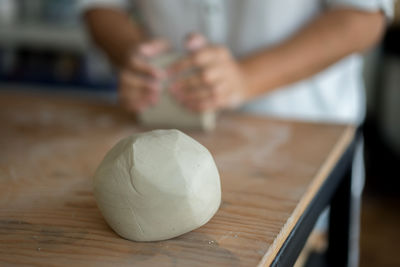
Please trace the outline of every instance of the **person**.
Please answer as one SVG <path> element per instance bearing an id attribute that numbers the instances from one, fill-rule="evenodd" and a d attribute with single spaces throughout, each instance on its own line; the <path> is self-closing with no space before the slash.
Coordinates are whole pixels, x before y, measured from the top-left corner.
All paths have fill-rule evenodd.
<path id="1" fill-rule="evenodd" d="M 361 125 L 365 115 L 365 99 L 362 76 L 362 53 L 376 44 L 384 32 L 386 21 L 391 18 L 393 11 L 392 0 L 229 0 L 139 0 L 131 1 L 137 16 L 132 20 L 125 10 L 129 1 L 82 0 L 81 4 L 88 27 L 94 40 L 106 53 L 119 71 L 119 98 L 122 106 L 133 112 L 140 112 L 157 103 L 162 80 L 167 76 L 188 68 L 199 69 L 194 75 L 174 81 L 169 89 L 178 101 L 189 109 L 197 111 L 237 108 L 243 111 L 284 118 Z M 166 71 L 150 65 L 148 60 L 170 50 L 179 51 L 185 56 Z M 362 183 L 360 178 L 355 195 L 360 199 Z M 352 258 L 352 265 L 357 265 L 357 255 Z M 362 155 L 362 144 L 357 153 Z M 361 167 L 363 161 L 355 160 Z"/>

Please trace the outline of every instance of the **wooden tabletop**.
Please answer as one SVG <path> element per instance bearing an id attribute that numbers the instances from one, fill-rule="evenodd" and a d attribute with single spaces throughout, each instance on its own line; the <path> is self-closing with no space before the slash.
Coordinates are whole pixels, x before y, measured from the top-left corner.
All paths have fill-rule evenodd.
<path id="1" fill-rule="evenodd" d="M 350 126 L 316 124 L 274 120 L 249 115 L 227 114 L 220 117 L 216 131 L 209 133 L 188 132 L 191 136 L 207 147 L 214 156 L 221 175 L 222 191 L 222 204 L 216 215 L 203 227 L 173 239 L 160 242 L 134 242 L 122 239 L 108 227 L 97 207 L 92 192 L 92 175 L 106 152 L 120 139 L 143 129 L 136 125 L 132 117 L 112 105 L 86 100 L 2 92 L 0 96 L 0 266 L 16 264 L 71 266 L 204 266 L 248 266 L 269 265 L 290 232 L 354 136 L 354 128 Z"/>

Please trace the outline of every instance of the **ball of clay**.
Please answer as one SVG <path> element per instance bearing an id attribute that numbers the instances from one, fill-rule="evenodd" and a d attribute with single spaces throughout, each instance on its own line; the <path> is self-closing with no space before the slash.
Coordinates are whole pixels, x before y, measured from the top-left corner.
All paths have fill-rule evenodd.
<path id="1" fill-rule="evenodd" d="M 202 145 L 187 135 L 177 130 L 156 130 L 131 136 L 122 140 L 113 147 L 107 154 L 96 171 L 94 178 L 94 193 L 98 206 L 109 225 L 121 236 L 127 239 L 138 241 L 154 241 L 172 238 L 193 230 L 207 223 L 219 208 L 221 197 L 221 191 L 219 173 L 210 152 Z"/>

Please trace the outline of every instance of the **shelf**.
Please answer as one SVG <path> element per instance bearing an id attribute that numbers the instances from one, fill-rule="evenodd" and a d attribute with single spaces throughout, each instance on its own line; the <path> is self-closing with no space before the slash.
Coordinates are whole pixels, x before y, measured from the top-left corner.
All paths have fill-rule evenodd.
<path id="1" fill-rule="evenodd" d="M 74 26 L 58 26 L 42 24 L 15 24 L 13 25 L 0 25 L 0 47 L 7 48 L 29 45 L 30 47 L 50 49 L 56 49 L 74 51 L 88 51 L 90 44 L 86 31 L 84 27 L 80 25 Z"/>

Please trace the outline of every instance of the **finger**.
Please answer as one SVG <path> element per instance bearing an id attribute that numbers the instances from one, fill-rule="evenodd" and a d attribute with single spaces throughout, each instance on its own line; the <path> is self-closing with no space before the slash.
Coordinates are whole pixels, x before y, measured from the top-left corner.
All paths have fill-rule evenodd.
<path id="1" fill-rule="evenodd" d="M 172 95 L 176 96 L 181 103 L 192 102 L 201 101 L 210 97 L 212 97 L 213 93 L 211 89 L 207 88 L 197 88 L 189 91 L 184 91 L 176 92 Z"/>
<path id="2" fill-rule="evenodd" d="M 223 98 L 225 94 L 225 91 L 224 93 L 226 87 L 222 83 L 220 84 L 215 85 L 212 87 L 201 88 L 194 90 L 192 90 L 188 92 L 183 96 L 185 100 L 190 102 L 203 101 L 209 98 Z"/>
<path id="3" fill-rule="evenodd" d="M 206 110 L 215 110 L 224 107 L 231 102 L 231 92 L 229 89 L 229 84 L 225 82 L 221 82 L 208 90 L 208 94 L 201 94 L 203 95 L 197 94 L 193 99 L 188 96 L 185 102 L 190 106 L 197 110 L 203 111 Z"/>
<path id="4" fill-rule="evenodd" d="M 132 74 L 128 72 L 124 72 L 120 74 L 119 94 L 121 99 L 126 100 L 123 101 L 125 105 L 137 107 L 137 106 L 141 106 L 142 102 L 146 104 L 150 103 L 151 104 L 155 104 L 158 100 L 160 91 L 159 84 L 146 80 L 141 77 L 136 75 L 132 75 Z"/>
<path id="5" fill-rule="evenodd" d="M 225 70 L 224 65 L 220 64 L 214 64 L 202 70 L 199 74 L 199 78 L 201 82 L 204 86 L 214 86 L 219 83 L 221 83 L 224 79 L 226 68 Z"/>
<path id="6" fill-rule="evenodd" d="M 131 94 L 127 95 L 128 94 L 119 94 L 119 102 L 122 107 L 128 111 L 133 112 L 137 112 L 141 110 L 142 102 L 139 101 L 140 97 L 138 97 L 140 93 L 141 92 L 135 92 L 136 96 Z"/>
<path id="7" fill-rule="evenodd" d="M 143 91 L 138 90 L 133 94 L 120 94 L 119 100 L 122 106 L 129 111 L 135 112 L 139 112 L 142 111 L 148 107 L 148 106 L 153 105 L 153 99 L 149 97 L 150 96 Z"/>
<path id="8" fill-rule="evenodd" d="M 208 41 L 205 37 L 205 36 L 199 33 L 191 33 L 186 37 L 185 48 L 190 51 L 195 51 L 199 49 L 203 48 L 208 45 Z"/>
<path id="9" fill-rule="evenodd" d="M 195 74 L 189 76 L 184 80 L 187 80 L 189 86 L 199 87 L 206 86 L 204 87 L 213 86 L 223 80 L 225 70 L 224 70 L 222 65 L 218 65 L 214 64 L 215 65 L 211 65 L 204 69 L 199 71 Z"/>
<path id="10" fill-rule="evenodd" d="M 206 101 L 214 97 L 214 92 L 208 88 L 198 88 L 194 90 L 192 90 L 189 92 L 177 92 L 173 93 L 173 95 L 178 101 L 179 102 L 185 106 L 197 106 L 197 104 L 201 102 Z"/>
<path id="11" fill-rule="evenodd" d="M 173 93 L 180 90 L 184 94 L 189 93 L 193 91 L 198 91 L 199 88 L 213 88 L 217 87 L 218 89 L 220 83 L 223 83 L 224 72 L 223 68 L 217 66 L 213 66 L 197 73 L 181 79 L 177 80 L 173 83 L 172 83 L 168 89 Z"/>
<path id="12" fill-rule="evenodd" d="M 179 80 L 175 81 L 173 85 L 177 85 L 176 88 L 177 88 L 184 93 L 187 91 L 191 91 L 198 88 L 205 87 L 205 86 L 203 83 L 200 75 L 191 75 L 189 76 Z"/>
<path id="13" fill-rule="evenodd" d="M 120 102 L 122 106 L 131 111 L 135 111 L 138 104 L 142 98 L 142 88 L 134 88 L 129 84 L 128 84 L 121 82 L 118 89 L 119 95 L 119 102 Z"/>
<path id="14" fill-rule="evenodd" d="M 165 71 L 164 70 L 153 65 L 146 59 L 137 55 L 133 56 L 132 56 L 128 66 L 128 69 L 132 71 L 132 72 L 136 72 L 148 77 L 149 78 L 157 79 L 161 79 L 165 77 L 166 75 Z"/>
<path id="15" fill-rule="evenodd" d="M 229 51 L 222 47 L 218 46 L 208 46 L 193 53 L 172 65 L 168 70 L 175 73 L 179 73 L 189 69 L 203 69 L 209 67 L 210 65 L 222 63 L 229 59 L 230 55 Z"/>
<path id="16" fill-rule="evenodd" d="M 156 56 L 167 51 L 170 47 L 169 42 L 163 39 L 157 39 L 140 45 L 137 50 L 139 55 L 149 58 Z"/>
<path id="17" fill-rule="evenodd" d="M 186 37 L 185 46 L 185 47 L 189 52 L 193 52 L 197 51 L 201 49 L 205 49 L 208 45 L 209 44 L 207 39 L 202 34 L 198 33 L 191 33 Z M 190 69 L 192 62 L 192 61 L 191 57 L 185 57 L 184 59 L 177 62 L 177 63 L 173 64 L 169 67 L 169 71 L 172 73 L 178 73 L 187 69 Z"/>
<path id="18" fill-rule="evenodd" d="M 156 78 L 165 78 L 166 74 L 162 68 L 158 68 L 150 63 L 149 59 L 167 51 L 169 48 L 169 44 L 166 40 L 158 39 L 139 45 L 138 48 L 130 55 L 127 66 L 133 71 L 137 71 L 142 73 L 142 74 L 150 76 Z"/>
<path id="19" fill-rule="evenodd" d="M 198 51 L 197 51 L 191 55 L 192 64 L 197 67 L 203 68 L 215 62 L 224 62 L 228 59 L 230 58 L 230 54 L 228 50 L 224 47 L 220 46 L 209 46 L 205 48 Z"/>
<path id="20" fill-rule="evenodd" d="M 193 111 L 198 112 L 212 111 L 217 109 L 214 99 L 210 98 L 206 99 L 205 99 L 202 101 L 190 102 L 186 102 L 188 103 L 184 104 L 186 108 Z"/>
<path id="21" fill-rule="evenodd" d="M 120 73 L 119 81 L 122 86 L 122 88 L 126 88 L 130 90 L 144 88 L 151 91 L 160 91 L 161 89 L 160 83 L 158 81 L 145 77 L 136 74 L 126 70 Z"/>

